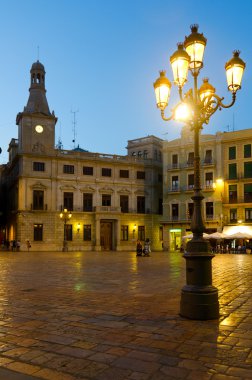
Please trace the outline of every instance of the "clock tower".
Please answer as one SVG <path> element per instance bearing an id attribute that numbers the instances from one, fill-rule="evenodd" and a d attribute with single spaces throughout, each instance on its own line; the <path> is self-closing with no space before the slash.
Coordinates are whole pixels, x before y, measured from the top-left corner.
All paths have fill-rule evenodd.
<path id="1" fill-rule="evenodd" d="M 53 111 L 51 113 L 47 102 L 45 85 L 45 70 L 43 65 L 38 61 L 32 64 L 30 72 L 30 87 L 29 92 L 30 92 L 27 104 L 24 108 L 23 112 L 18 113 L 16 120 L 16 124 L 18 125 L 18 149 L 19 153 L 35 153 L 48 154 L 52 153 L 55 148 L 55 127 L 57 120 Z"/>

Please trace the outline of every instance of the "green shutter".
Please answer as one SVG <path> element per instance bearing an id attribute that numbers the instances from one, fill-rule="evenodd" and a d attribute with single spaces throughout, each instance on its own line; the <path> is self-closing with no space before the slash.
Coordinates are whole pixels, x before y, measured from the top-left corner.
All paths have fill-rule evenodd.
<path id="1" fill-rule="evenodd" d="M 247 178 L 252 178 L 252 162 L 245 162 L 244 165 L 244 177 Z"/>
<path id="2" fill-rule="evenodd" d="M 236 164 L 229 164 L 229 179 L 236 179 L 237 177 L 237 172 L 236 168 L 237 168 Z"/>
<path id="3" fill-rule="evenodd" d="M 248 184 L 244 184 L 244 193 L 252 193 L 252 183 Z"/>
<path id="4" fill-rule="evenodd" d="M 251 156 L 251 144 L 248 144 L 244 145 L 244 158 L 250 158 Z"/>
<path id="5" fill-rule="evenodd" d="M 236 159 L 236 148 L 234 145 L 233 147 L 229 147 L 229 160 Z"/>

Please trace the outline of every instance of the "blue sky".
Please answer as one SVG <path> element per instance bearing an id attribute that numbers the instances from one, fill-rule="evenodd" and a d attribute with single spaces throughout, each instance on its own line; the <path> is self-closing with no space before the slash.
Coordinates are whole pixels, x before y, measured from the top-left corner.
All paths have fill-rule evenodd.
<path id="1" fill-rule="evenodd" d="M 241 49 L 241 57 L 247 64 L 242 87 L 234 107 L 215 113 L 208 126 L 204 128 L 204 133 L 251 128 L 250 111 L 252 100 L 252 80 L 250 66 L 252 59 L 251 39 L 252 33 L 252 6 L 250 1 L 224 0 L 213 0 L 209 3 L 201 1 L 137 0 L 8 0 L 0 0 L 0 44 L 1 48 L 0 71 L 0 104 L 1 116 L 0 125 L 2 154 L 0 156 L 0 164 L 8 161 L 7 149 L 11 138 L 17 138 L 16 114 L 27 104 L 30 79 L 30 66 L 37 60 L 39 47 L 39 60 L 45 65 L 47 96 L 50 108 L 55 111 L 58 121 L 56 129 L 56 141 L 60 136 L 65 149 L 73 149 L 73 115 L 72 111 L 76 111 L 76 144 L 92 152 L 119 154 L 126 155 L 127 140 L 153 135 L 170 140 L 179 136 L 182 124 L 172 122 L 168 123 L 161 120 L 159 112 L 156 107 L 153 85 L 160 69 L 165 69 L 169 78 L 172 79 L 169 57 L 176 50 L 177 42 L 183 42 L 185 35 L 190 34 L 190 24 L 199 23 L 199 31 L 203 32 L 208 41 L 205 53 L 204 67 L 200 75 L 202 79 L 207 76 L 219 95 L 224 96 L 227 103 L 232 99 L 227 89 L 224 65 L 232 56 L 232 50 Z M 170 107 L 178 101 L 177 88 L 173 87 Z M 188 90 L 192 84 L 191 76 L 184 89 Z"/>

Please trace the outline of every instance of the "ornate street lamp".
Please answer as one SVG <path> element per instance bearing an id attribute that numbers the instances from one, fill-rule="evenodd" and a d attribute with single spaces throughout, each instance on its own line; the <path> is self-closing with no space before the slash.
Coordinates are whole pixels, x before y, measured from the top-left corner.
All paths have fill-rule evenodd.
<path id="1" fill-rule="evenodd" d="M 62 251 L 64 252 L 68 251 L 68 243 L 66 237 L 66 229 L 67 221 L 71 219 L 72 215 L 72 213 L 66 209 L 64 209 L 63 212 L 60 213 L 60 218 L 63 220 L 64 224 L 64 235 L 63 246 Z"/>
<path id="2" fill-rule="evenodd" d="M 218 290 L 212 284 L 212 266 L 211 261 L 214 256 L 210 251 L 209 241 L 203 239 L 203 233 L 205 230 L 202 214 L 202 201 L 204 197 L 201 192 L 200 173 L 199 138 L 199 132 L 203 128 L 203 124 L 207 124 L 210 118 L 218 109 L 231 107 L 235 103 L 237 90 L 241 89 L 241 84 L 243 73 L 245 68 L 245 64 L 239 56 L 240 51 L 235 51 L 232 59 L 226 63 L 225 67 L 226 71 L 228 86 L 228 90 L 232 93 L 232 100 L 230 104 L 226 105 L 222 102 L 224 98 L 219 97 L 215 92 L 215 88 L 209 83 L 207 78 L 203 78 L 203 83 L 198 90 L 198 76 L 203 64 L 204 51 L 207 41 L 203 34 L 198 33 L 198 25 L 191 25 L 191 33 L 185 40 L 183 44 L 178 44 L 178 49 L 170 58 L 174 79 L 174 83 L 178 88 L 180 99 L 180 103 L 173 109 L 170 117 L 165 117 L 164 112 L 168 104 L 171 90 L 171 84 L 165 75 L 165 71 L 160 71 L 160 76 L 154 84 L 157 106 L 161 111 L 161 116 L 165 121 L 174 120 L 178 120 L 182 121 L 189 126 L 194 133 L 194 193 L 192 197 L 194 205 L 193 215 L 191 223 L 191 229 L 193 233 L 193 237 L 187 244 L 184 256 L 186 260 L 186 284 L 182 289 L 181 295 L 180 314 L 185 317 L 200 320 L 215 319 L 219 317 L 219 313 Z M 192 89 L 183 94 L 183 87 L 187 80 L 188 69 L 194 78 L 194 85 Z M 187 118 L 182 118 L 177 111 L 182 107 L 187 108 Z"/>

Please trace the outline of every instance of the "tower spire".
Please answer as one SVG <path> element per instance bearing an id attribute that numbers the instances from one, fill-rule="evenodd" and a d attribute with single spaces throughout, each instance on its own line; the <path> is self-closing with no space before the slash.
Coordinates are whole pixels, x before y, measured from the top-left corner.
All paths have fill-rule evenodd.
<path id="1" fill-rule="evenodd" d="M 24 108 L 24 112 L 33 113 L 41 113 L 47 115 L 51 115 L 48 104 L 46 96 L 45 81 L 45 70 L 43 65 L 37 60 L 32 66 L 30 72 L 30 87 L 29 91 L 30 93 L 28 101 L 26 107 Z"/>

